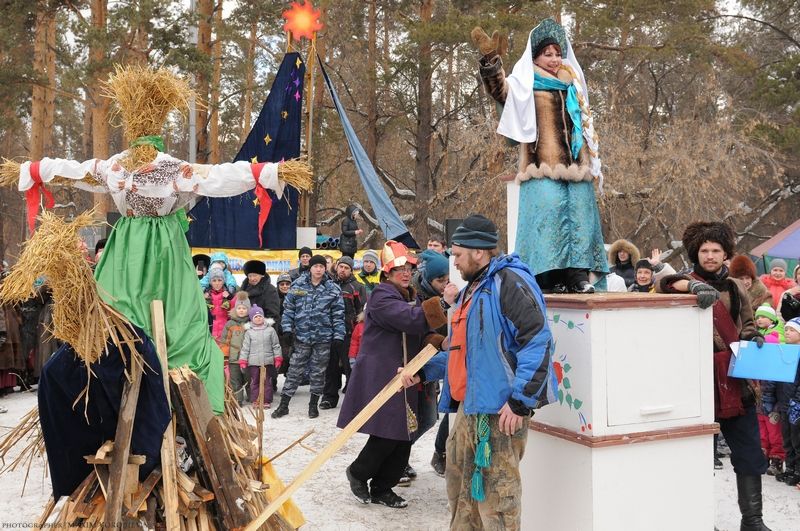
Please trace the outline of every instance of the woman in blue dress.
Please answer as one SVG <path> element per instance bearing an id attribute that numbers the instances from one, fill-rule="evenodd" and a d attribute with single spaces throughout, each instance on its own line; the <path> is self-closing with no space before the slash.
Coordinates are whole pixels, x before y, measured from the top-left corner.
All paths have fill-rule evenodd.
<path id="1" fill-rule="evenodd" d="M 525 52 L 509 76 L 505 76 L 501 58 L 503 45 L 497 31 L 491 39 L 480 27 L 473 29 L 472 38 L 481 53 L 480 72 L 486 91 L 503 108 L 497 132 L 520 146 L 520 158 L 515 183 L 510 185 L 513 195 L 518 190 L 519 212 L 515 215 L 512 199 L 509 205 L 509 234 L 513 236 L 513 250 L 535 271 L 537 281 L 546 292 L 594 293 L 594 287 L 590 282 L 590 272 L 601 278 L 608 271 L 594 186 L 595 179 L 602 186 L 597 140 L 592 121 L 585 81 L 563 28 L 549 17 L 531 31 Z"/>

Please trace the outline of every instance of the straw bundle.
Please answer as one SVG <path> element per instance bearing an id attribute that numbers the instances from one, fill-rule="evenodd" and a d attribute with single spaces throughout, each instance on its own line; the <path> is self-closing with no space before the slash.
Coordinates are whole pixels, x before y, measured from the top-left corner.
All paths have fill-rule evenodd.
<path id="1" fill-rule="evenodd" d="M 188 111 L 190 101 L 194 96 L 194 92 L 183 78 L 164 68 L 155 69 L 140 65 L 116 65 L 115 70 L 103 84 L 102 95 L 112 99 L 117 103 L 110 116 L 112 123 L 120 116 L 126 142 L 130 142 L 142 136 L 153 135 L 160 135 L 170 111 L 176 110 L 184 114 Z M 129 157 L 121 163 L 130 171 L 154 160 L 158 151 L 150 145 L 132 147 Z"/>
<path id="2" fill-rule="evenodd" d="M 278 174 L 280 179 L 299 190 L 306 191 L 311 191 L 313 187 L 313 176 L 311 168 L 305 159 L 300 158 L 284 161 L 279 165 Z"/>
<path id="3" fill-rule="evenodd" d="M 40 424 L 38 407 L 34 407 L 20 420 L 19 424 L 15 427 L 0 440 L 0 461 L 4 466 L 0 471 L 0 475 L 14 470 L 21 465 L 25 466 L 26 472 L 22 488 L 23 495 L 34 459 L 39 458 L 44 462 L 46 458 L 46 453 Z M 10 463 L 6 464 L 6 458 L 11 458 L 11 453 L 18 445 L 22 447 L 19 453 L 12 459 Z M 48 467 L 44 467 L 45 474 Z"/>
<path id="4" fill-rule="evenodd" d="M 7 187 L 16 186 L 19 180 L 20 163 L 3 157 L 3 161 L 0 165 L 0 187 Z"/>
<path id="5" fill-rule="evenodd" d="M 52 291 L 54 303 L 52 332 L 55 337 L 69 344 L 88 366 L 102 356 L 109 338 L 121 351 L 123 345 L 127 345 L 131 355 L 135 355 L 134 342 L 138 340 L 130 328 L 127 319 L 104 302 L 98 295 L 96 283 L 89 265 L 78 247 L 78 230 L 94 224 L 94 210 L 79 215 L 73 222 L 68 223 L 49 212 L 43 212 L 40 217 L 41 226 L 26 243 L 18 262 L 12 269 L 0 288 L 0 303 L 22 303 L 34 294 L 34 281 L 41 276 L 45 276 Z"/>

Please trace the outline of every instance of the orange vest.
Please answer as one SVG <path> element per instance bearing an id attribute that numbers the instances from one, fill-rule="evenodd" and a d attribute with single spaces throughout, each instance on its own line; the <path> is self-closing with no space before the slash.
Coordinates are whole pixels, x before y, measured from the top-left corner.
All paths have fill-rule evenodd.
<path id="1" fill-rule="evenodd" d="M 454 312 L 451 324 L 451 338 L 448 361 L 448 380 L 450 388 L 451 397 L 455 400 L 462 402 L 465 398 L 467 379 L 467 369 L 466 364 L 467 346 L 466 342 L 467 334 L 467 314 L 473 298 L 469 298 Z"/>

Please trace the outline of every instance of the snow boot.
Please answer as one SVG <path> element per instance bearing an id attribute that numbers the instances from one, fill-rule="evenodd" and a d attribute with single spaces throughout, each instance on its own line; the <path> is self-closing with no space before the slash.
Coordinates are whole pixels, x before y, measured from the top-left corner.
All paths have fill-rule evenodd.
<path id="1" fill-rule="evenodd" d="M 320 397 L 320 395 L 312 393 L 310 399 L 308 413 L 309 418 L 317 418 L 319 415 L 318 404 Z"/>
<path id="2" fill-rule="evenodd" d="M 770 458 L 770 465 L 766 472 L 767 475 L 772 476 L 776 476 L 783 472 L 783 461 L 779 458 Z"/>
<path id="3" fill-rule="evenodd" d="M 378 504 L 393 508 L 405 508 L 408 506 L 408 502 L 403 498 L 399 496 L 391 490 L 388 490 L 378 494 L 372 493 L 371 496 L 371 502 L 374 504 Z"/>
<path id="4" fill-rule="evenodd" d="M 762 519 L 762 484 L 760 475 L 752 475 L 736 474 L 737 481 L 738 501 L 739 506 L 742 517 L 740 527 L 740 531 L 771 531 L 764 523 Z"/>
<path id="5" fill-rule="evenodd" d="M 288 414 L 289 412 L 288 406 L 291 399 L 292 398 L 286 395 L 281 395 L 281 400 L 279 406 L 275 409 L 271 415 L 272 418 L 279 418 L 284 416 Z"/>
<path id="6" fill-rule="evenodd" d="M 360 503 L 367 504 L 371 503 L 371 498 L 368 487 L 367 482 L 359 479 L 352 475 L 350 466 L 348 466 L 346 470 L 346 476 L 349 482 L 351 490 L 354 495 Z"/>
<path id="7" fill-rule="evenodd" d="M 441 454 L 435 451 L 432 457 L 431 461 L 431 465 L 437 475 L 444 478 L 446 467 L 446 454 Z"/>

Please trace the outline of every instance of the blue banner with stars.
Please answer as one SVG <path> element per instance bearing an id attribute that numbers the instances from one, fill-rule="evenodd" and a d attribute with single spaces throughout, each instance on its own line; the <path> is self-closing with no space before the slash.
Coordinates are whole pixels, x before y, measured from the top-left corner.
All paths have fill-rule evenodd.
<path id="1" fill-rule="evenodd" d="M 234 161 L 273 162 L 295 158 L 300 155 L 301 121 L 305 66 L 298 53 L 292 52 L 285 55 L 262 110 Z M 259 209 L 254 191 L 227 198 L 202 198 L 189 213 L 190 226 L 187 236 L 191 247 L 259 249 L 258 220 Z M 262 233 L 264 249 L 295 249 L 299 192 L 291 186 L 286 186 L 283 197 L 278 199 L 272 191 L 268 191 L 272 202 L 271 209 Z"/>

